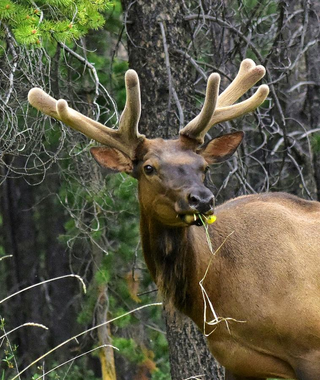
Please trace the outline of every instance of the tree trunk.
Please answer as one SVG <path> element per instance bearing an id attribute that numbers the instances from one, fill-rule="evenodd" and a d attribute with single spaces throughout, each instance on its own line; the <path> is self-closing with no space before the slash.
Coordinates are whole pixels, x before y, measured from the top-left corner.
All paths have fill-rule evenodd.
<path id="1" fill-rule="evenodd" d="M 40 281 L 39 276 L 39 268 L 40 262 L 35 225 L 34 194 L 34 188 L 28 185 L 23 178 L 11 178 L 9 173 L 8 177 L 1 189 L 1 213 L 3 216 L 4 244 L 6 255 L 12 255 L 12 258 L 5 261 L 7 274 L 7 293 L 10 294 L 23 289 Z M 43 291 L 36 289 L 21 294 L 13 298 L 6 306 L 9 312 L 5 314 L 10 316 L 6 321 L 8 324 L 7 329 L 16 327 L 26 322 L 45 323 L 42 316 L 43 306 Z M 43 330 L 30 327 L 25 327 L 17 331 L 17 340 L 19 357 L 22 358 L 22 365 L 28 364 L 43 353 L 46 347 L 46 334 Z M 14 163 L 23 167 L 23 159 L 18 157 Z"/>
<path id="2" fill-rule="evenodd" d="M 114 352 L 112 345 L 111 332 L 111 328 L 110 324 L 105 324 L 107 325 L 100 326 L 97 331 L 99 343 L 99 345 L 106 345 L 106 347 L 101 348 L 99 351 L 99 356 L 101 368 L 102 376 L 102 380 L 116 380 L 117 378 L 115 363 Z M 99 325 L 104 323 L 108 320 L 109 304 L 108 284 L 94 284 L 94 286 L 97 290 L 97 301 L 95 309 L 96 324 Z M 103 252 L 96 246 L 92 244 L 92 252 L 96 266 L 97 270 L 102 267 Z"/>
<path id="3" fill-rule="evenodd" d="M 178 134 L 179 128 L 185 125 L 191 111 L 189 97 L 192 92 L 192 72 L 184 56 L 176 53 L 176 49 L 186 49 L 189 35 L 188 26 L 183 20 L 183 10 L 181 2 L 173 2 L 169 0 L 138 0 L 134 2 L 123 0 L 122 2 L 125 12 L 125 20 L 128 36 L 129 65 L 138 72 L 140 78 L 142 98 L 142 115 L 139 130 L 150 138 L 158 137 L 169 138 Z M 202 379 L 223 379 L 223 370 L 214 360 L 206 346 L 205 340 L 192 321 L 183 316 L 171 315 L 165 312 L 168 339 L 169 345 L 172 380 L 181 380 L 190 376 L 205 375 Z M 182 110 L 189 112 L 184 115 Z"/>
<path id="4" fill-rule="evenodd" d="M 176 48 L 186 48 L 188 33 L 188 25 L 184 22 L 181 2 L 173 2 L 169 0 L 158 0 L 154 1 L 140 0 L 133 3 L 123 0 L 123 4 L 126 16 L 125 21 L 127 26 L 128 38 L 129 63 L 131 68 L 135 69 L 139 75 L 141 85 L 142 107 L 142 114 L 140 124 L 140 130 L 150 138 L 157 137 L 169 138 L 178 134 L 179 128 L 185 125 L 183 111 L 191 111 L 188 103 L 193 78 L 187 60 L 179 54 L 174 53 Z"/>
<path id="5" fill-rule="evenodd" d="M 308 50 L 306 55 L 307 77 L 308 82 L 310 82 L 307 93 L 307 106 L 308 110 L 307 114 L 309 117 L 309 129 L 319 128 L 320 122 L 320 68 L 319 61 L 320 51 L 319 34 L 320 30 L 319 25 L 320 3 L 316 2 L 310 2 L 308 14 L 309 19 L 307 33 L 307 42 L 313 44 Z M 317 200 L 320 201 L 320 142 L 318 138 L 314 144 L 314 150 L 313 163 L 315 179 L 317 190 Z"/>
<path id="6" fill-rule="evenodd" d="M 8 295 L 40 282 L 46 279 L 50 279 L 70 273 L 69 258 L 63 246 L 57 242 L 57 237 L 64 232 L 63 226 L 64 218 L 55 197 L 42 195 L 44 184 L 36 187 L 28 184 L 24 178 L 11 178 L 8 172 L 8 177 L 1 188 L 1 214 L 3 218 L 3 237 L 5 253 L 13 257 L 4 261 L 6 268 L 6 291 Z M 79 286 L 74 279 L 66 279 L 53 282 L 27 291 L 8 301 L 5 305 L 6 326 L 7 330 L 28 322 L 40 323 L 48 327 L 49 331 L 33 327 L 25 327 L 18 330 L 15 334 L 16 340 L 12 342 L 18 345 L 17 358 L 21 359 L 20 368 L 22 368 L 46 352 L 51 347 L 56 345 L 69 338 L 75 329 L 75 309 L 72 300 Z M 56 177 L 51 177 L 51 195 L 55 192 L 59 183 Z M 58 357 L 62 360 L 69 351 L 69 347 L 63 347 L 57 353 Z M 17 157 L 12 165 L 23 167 L 25 158 Z M 8 169 L 2 167 L 3 172 Z M 46 186 L 45 192 L 49 191 Z"/>
<path id="7" fill-rule="evenodd" d="M 224 380 L 224 368 L 219 366 L 208 351 L 205 338 L 198 330 L 196 326 L 187 318 L 178 313 L 172 314 L 171 311 L 166 311 L 165 315 L 167 330 L 167 338 L 169 345 L 170 361 L 171 373 L 172 379 L 182 380 L 183 379 L 196 378 L 209 380 L 213 379 L 218 380 Z"/>
<path id="8" fill-rule="evenodd" d="M 50 184 L 49 184 L 52 196 L 45 198 L 39 205 L 40 220 L 46 222 L 48 228 L 43 228 L 39 227 L 39 234 L 38 239 L 43 245 L 42 249 L 45 253 L 45 279 L 51 279 L 72 273 L 69 254 L 64 245 L 57 240 L 59 236 L 65 233 L 64 225 L 66 218 L 60 207 L 58 198 L 55 196 L 59 191 L 60 182 L 57 176 L 52 175 Z M 49 342 L 50 346 L 55 346 L 76 334 L 77 326 L 74 322 L 77 316 L 74 298 L 79 292 L 79 283 L 74 279 L 68 278 L 62 280 L 54 281 L 47 286 L 46 315 L 47 320 L 44 323 L 50 328 L 50 338 Z M 69 346 L 63 346 L 56 352 L 61 362 L 69 353 Z"/>

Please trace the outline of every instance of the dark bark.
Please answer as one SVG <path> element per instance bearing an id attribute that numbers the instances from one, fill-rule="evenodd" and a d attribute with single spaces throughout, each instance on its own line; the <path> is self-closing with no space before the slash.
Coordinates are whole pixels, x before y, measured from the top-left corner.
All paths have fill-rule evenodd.
<path id="1" fill-rule="evenodd" d="M 59 185 L 57 178 L 51 177 L 51 189 L 46 188 L 45 183 L 39 186 L 31 186 L 22 178 L 10 178 L 10 172 L 7 179 L 1 188 L 1 214 L 3 218 L 2 234 L 4 247 L 6 255 L 12 255 L 11 259 L 7 259 L 1 264 L 6 265 L 6 296 L 47 279 L 53 278 L 70 273 L 69 258 L 63 246 L 57 242 L 57 237 L 64 232 L 63 227 L 64 219 L 54 196 L 47 196 L 49 190 L 52 195 Z M 49 348 L 58 344 L 70 337 L 76 325 L 74 322 L 76 318 L 74 306 L 72 302 L 73 296 L 78 289 L 78 283 L 73 279 L 65 279 L 46 284 L 25 292 L 11 299 L 4 304 L 5 310 L 6 329 L 8 330 L 27 322 L 40 323 L 48 327 L 49 331 L 33 327 L 25 327 L 18 330 L 14 335 L 12 342 L 18 345 L 17 359 L 19 358 L 21 369 L 46 352 Z M 66 353 L 67 347 L 59 349 L 57 354 L 62 358 Z M 23 165 L 23 157 L 18 157 L 12 165 Z M 45 190 L 46 196 L 41 196 Z"/>
<path id="2" fill-rule="evenodd" d="M 139 73 L 142 96 L 142 113 L 140 125 L 140 131 L 149 138 L 158 137 L 167 138 L 177 135 L 180 127 L 189 121 L 191 109 L 189 96 L 192 92 L 192 71 L 183 55 L 176 53 L 176 49 L 186 49 L 188 40 L 188 25 L 184 23 L 181 2 L 173 2 L 169 0 L 138 0 L 134 2 L 123 0 L 122 2 L 126 15 L 125 19 L 128 36 L 129 65 Z M 208 350 L 204 339 L 202 335 L 190 320 L 185 317 L 170 316 L 165 312 L 170 355 L 172 380 L 177 380 L 201 374 L 206 375 L 205 379 L 223 379 L 223 369 L 216 363 Z"/>
<path id="3" fill-rule="evenodd" d="M 40 234 L 39 238 L 44 244 L 46 273 L 44 277 L 51 279 L 71 273 L 69 258 L 69 253 L 62 244 L 58 242 L 58 237 L 64 234 L 65 231 L 63 226 L 65 222 L 64 214 L 59 206 L 59 202 L 55 194 L 58 192 L 60 184 L 59 180 L 56 176 L 52 176 L 50 182 L 50 192 L 52 195 L 43 200 L 39 205 L 41 218 L 47 224 L 48 228 L 40 228 Z M 69 278 L 61 280 L 55 281 L 46 286 L 46 305 L 47 325 L 50 329 L 49 340 L 50 347 L 55 346 L 69 338 L 76 333 L 76 309 L 73 298 L 79 291 L 79 283 L 74 279 Z M 66 357 L 68 347 L 64 346 L 57 351 L 57 355 L 62 359 Z"/>
<path id="4" fill-rule="evenodd" d="M 311 83 L 308 87 L 307 96 L 307 104 L 309 119 L 309 129 L 318 128 L 320 123 L 320 67 L 319 63 L 320 51 L 320 44 L 319 40 L 320 36 L 319 18 L 320 12 L 320 4 L 317 2 L 310 2 L 310 7 L 308 11 L 308 15 L 309 19 L 307 33 L 307 42 L 311 43 L 315 41 L 314 45 L 309 48 L 306 55 L 307 76 L 307 80 Z M 314 152 L 313 161 L 314 173 L 317 190 L 317 200 L 320 201 L 320 141 L 316 144 L 314 144 Z"/>
<path id="5" fill-rule="evenodd" d="M 301 33 L 300 40 L 295 46 L 291 46 L 290 49 L 280 49 L 286 53 L 279 53 L 279 60 L 275 66 L 279 65 L 282 62 L 291 61 L 292 63 L 301 52 L 302 48 L 307 46 L 308 42 L 308 33 L 310 39 L 315 38 L 315 34 L 319 32 L 319 26 L 314 23 L 310 23 L 310 13 L 309 4 L 312 4 L 307 0 L 302 2 L 298 1 L 288 2 L 284 2 L 283 6 L 285 10 L 285 15 L 291 15 L 297 10 L 303 10 L 302 16 L 294 18 L 286 31 L 291 37 L 300 27 L 304 32 Z M 292 94 L 288 92 L 289 88 L 304 80 L 306 73 L 303 72 L 303 58 L 301 58 L 301 63 L 297 67 L 295 75 L 288 75 L 287 81 L 281 81 L 278 87 L 280 98 L 284 99 L 283 109 L 284 115 L 286 119 L 285 126 L 287 134 L 300 128 L 300 125 L 306 125 L 307 129 L 312 129 L 312 125 L 308 125 L 305 118 L 304 109 L 304 105 L 305 97 L 296 95 L 292 98 Z M 309 197 L 316 200 L 317 193 L 314 168 L 312 160 L 312 155 L 309 150 L 303 150 L 298 147 L 292 146 L 292 152 L 303 171 L 304 182 L 309 191 Z M 312 47 L 306 50 L 306 58 L 310 50 L 314 60 L 316 53 Z M 286 46 L 286 42 L 290 40 L 286 34 L 281 46 Z M 288 139 L 288 146 L 292 145 Z M 277 118 L 281 120 L 281 114 Z M 298 193 L 299 189 L 293 190 Z M 287 18 L 282 21 L 285 23 Z"/>
<path id="6" fill-rule="evenodd" d="M 182 315 L 177 313 L 173 314 L 169 311 L 165 313 L 167 328 L 167 338 L 169 345 L 171 373 L 172 379 L 185 379 L 194 377 L 209 380 L 224 380 L 224 369 L 213 360 L 206 346 L 205 338 L 198 330 L 194 323 L 190 323 L 189 319 Z"/>
<path id="7" fill-rule="evenodd" d="M 185 114 L 184 119 L 188 119 L 186 112 L 189 108 L 189 95 L 191 91 L 192 75 L 188 63 L 184 57 L 174 52 L 176 48 L 186 48 L 188 35 L 188 26 L 183 20 L 183 11 L 181 7 L 181 2 L 173 2 L 169 0 L 161 1 L 154 1 L 140 0 L 133 2 L 124 0 L 123 4 L 126 14 L 125 21 L 128 35 L 129 66 L 138 72 L 141 84 L 142 108 L 142 113 L 140 125 L 140 130 L 150 138 L 157 137 L 167 138 L 177 135 L 180 123 L 185 124 L 181 117 L 181 109 Z M 179 101 L 175 96 L 176 91 Z"/>
<path id="8" fill-rule="evenodd" d="M 34 215 L 35 211 L 34 206 L 34 188 L 28 185 L 23 178 L 12 178 L 8 177 L 2 188 L 1 199 L 1 212 L 3 216 L 4 238 L 4 244 L 6 255 L 12 255 L 12 258 L 5 261 L 7 268 L 7 293 L 8 295 L 40 281 L 39 274 L 39 269 L 40 261 Z M 21 294 L 9 301 L 8 311 L 10 317 L 5 321 L 9 324 L 10 328 L 15 327 L 27 322 L 41 323 L 45 323 L 42 316 L 43 307 L 43 293 L 38 288 Z M 46 346 L 46 333 L 41 329 L 36 329 L 31 327 L 27 327 L 18 330 L 17 335 L 17 343 L 19 347 L 19 357 L 21 357 L 24 364 L 28 364 L 37 357 L 43 353 L 43 350 Z M 23 166 L 22 158 L 17 158 L 14 164 Z"/>

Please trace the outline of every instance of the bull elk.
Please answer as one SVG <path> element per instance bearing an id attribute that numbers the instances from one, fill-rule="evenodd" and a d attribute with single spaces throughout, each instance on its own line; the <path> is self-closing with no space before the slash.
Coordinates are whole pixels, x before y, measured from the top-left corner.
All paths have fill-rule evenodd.
<path id="1" fill-rule="evenodd" d="M 166 300 L 192 319 L 207 336 L 208 345 L 213 355 L 226 369 L 226 379 L 264 379 L 271 377 L 310 380 L 320 380 L 320 204 L 283 193 L 272 193 L 242 196 L 227 202 L 214 209 L 214 196 L 203 182 L 209 165 L 230 158 L 243 139 L 243 132 L 228 133 L 204 144 L 204 136 L 213 125 L 251 112 L 262 103 L 268 94 L 268 87 L 262 84 L 248 100 L 233 104 L 264 76 L 265 69 L 248 58 L 242 62 L 238 75 L 226 90 L 218 96 L 220 77 L 216 73 L 209 76 L 204 104 L 200 113 L 181 130 L 178 139 L 148 139 L 137 131 L 141 111 L 139 80 L 135 71 L 128 70 L 125 77 L 127 99 L 118 130 L 113 130 L 69 108 L 65 100 L 56 100 L 36 87 L 29 92 L 29 102 L 38 109 L 104 145 L 90 150 L 99 163 L 115 172 L 125 172 L 137 179 L 141 216 L 140 228 L 144 257 L 153 278 Z M 207 241 L 206 229 L 197 227 L 214 213 L 217 218 L 216 222 L 206 226 L 210 236 L 212 251 Z"/>

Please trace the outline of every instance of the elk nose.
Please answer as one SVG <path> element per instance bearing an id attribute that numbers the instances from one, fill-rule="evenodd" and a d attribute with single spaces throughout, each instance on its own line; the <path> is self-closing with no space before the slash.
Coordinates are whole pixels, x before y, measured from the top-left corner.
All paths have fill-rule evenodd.
<path id="1" fill-rule="evenodd" d="M 213 209 L 214 203 L 214 196 L 209 190 L 206 192 L 194 192 L 189 194 L 188 197 L 188 204 L 199 213 L 204 213 Z"/>

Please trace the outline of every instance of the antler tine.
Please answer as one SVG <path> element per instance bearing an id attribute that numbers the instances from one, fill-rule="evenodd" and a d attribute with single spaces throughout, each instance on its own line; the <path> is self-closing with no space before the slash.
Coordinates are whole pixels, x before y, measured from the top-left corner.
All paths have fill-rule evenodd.
<path id="1" fill-rule="evenodd" d="M 256 65 L 252 59 L 246 59 L 241 62 L 240 67 L 238 73 L 236 77 L 228 87 L 219 95 L 217 107 L 222 107 L 227 106 L 232 104 L 236 101 L 244 94 L 261 79 L 265 76 L 265 68 L 261 65 Z"/>
<path id="2" fill-rule="evenodd" d="M 107 136 L 105 132 L 115 134 L 116 132 L 93 120 L 70 108 L 65 100 L 61 99 L 57 101 L 52 97 L 39 88 L 34 88 L 29 91 L 28 98 L 31 105 L 43 113 L 63 122 L 70 127 L 79 131 L 89 137 L 103 144 L 107 141 Z"/>
<path id="3" fill-rule="evenodd" d="M 204 136 L 213 125 L 242 116 L 254 110 L 263 103 L 269 93 L 269 89 L 267 85 L 261 85 L 255 93 L 248 99 L 237 104 L 232 104 L 237 100 L 265 75 L 265 68 L 259 64 L 258 66 L 250 59 L 246 59 L 241 63 L 239 71 L 236 77 L 223 93 L 218 96 L 216 102 L 214 111 L 206 124 L 202 122 L 202 128 L 198 128 L 195 130 L 192 125 L 193 121 L 181 130 L 180 134 L 185 135 L 201 143 L 204 143 Z"/>
<path id="4" fill-rule="evenodd" d="M 40 111 L 60 121 L 74 129 L 79 131 L 91 139 L 109 147 L 116 148 L 127 155 L 132 159 L 134 159 L 136 146 L 145 138 L 138 133 L 138 123 L 140 116 L 140 93 L 138 76 L 133 70 L 129 70 L 129 74 L 126 77 L 127 100 L 125 108 L 120 120 L 120 125 L 118 130 L 111 129 L 96 121 L 85 116 L 69 107 L 66 101 L 62 99 L 56 100 L 39 88 L 34 88 L 29 91 L 28 98 L 30 104 Z"/>
<path id="5" fill-rule="evenodd" d="M 205 134 L 213 125 L 242 116 L 253 111 L 262 104 L 267 97 L 269 93 L 269 87 L 266 85 L 261 85 L 253 95 L 249 98 L 242 102 L 233 105 L 222 107 L 217 108 L 213 116 L 210 121 L 210 126 L 206 129 L 202 132 Z"/>
<path id="6" fill-rule="evenodd" d="M 138 124 L 140 119 L 141 111 L 141 103 L 140 90 L 139 79 L 137 73 L 131 69 L 126 72 L 125 76 L 126 92 L 127 96 L 124 110 L 120 118 L 119 131 L 127 143 L 132 143 L 132 141 L 136 140 L 140 141 L 145 137 L 139 133 L 138 128 Z"/>
<path id="7" fill-rule="evenodd" d="M 205 99 L 204 104 L 199 115 L 198 115 L 192 120 L 180 131 L 180 135 L 185 135 L 191 138 L 200 134 L 203 129 L 207 126 L 211 119 L 214 113 L 217 104 L 218 96 L 220 81 L 220 74 L 214 73 L 209 76 L 207 86 Z"/>

